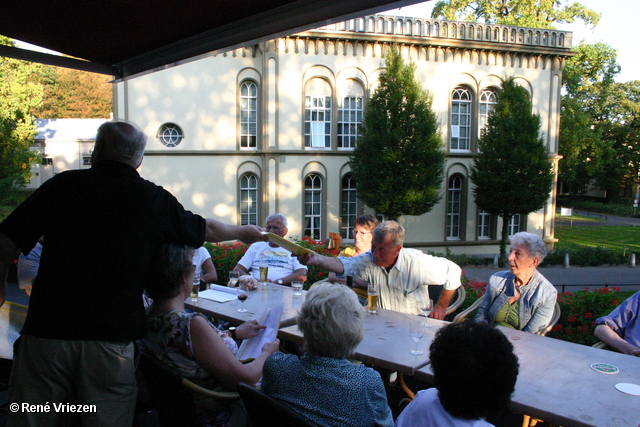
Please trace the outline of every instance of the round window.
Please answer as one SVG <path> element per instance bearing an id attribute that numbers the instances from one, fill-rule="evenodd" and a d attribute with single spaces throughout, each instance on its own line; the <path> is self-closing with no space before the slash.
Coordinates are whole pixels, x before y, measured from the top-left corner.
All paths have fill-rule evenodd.
<path id="1" fill-rule="evenodd" d="M 158 140 L 166 147 L 175 147 L 179 145 L 182 141 L 184 137 L 182 130 L 178 125 L 172 123 L 168 123 L 162 125 L 158 131 L 157 136 Z"/>

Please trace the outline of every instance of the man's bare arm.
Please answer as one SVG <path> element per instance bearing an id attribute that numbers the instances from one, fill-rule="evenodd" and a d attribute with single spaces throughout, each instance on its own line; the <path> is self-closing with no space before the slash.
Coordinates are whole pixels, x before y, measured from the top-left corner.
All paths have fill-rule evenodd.
<path id="1" fill-rule="evenodd" d="M 443 289 L 437 302 L 434 307 L 434 308 L 429 317 L 444 320 L 446 315 L 446 311 L 452 299 L 456 292 L 456 289 L 451 290 Z"/>
<path id="2" fill-rule="evenodd" d="M 317 254 L 316 252 L 311 254 L 307 254 L 298 257 L 299 261 L 304 265 L 311 266 L 318 266 L 324 270 L 336 273 L 340 275 L 344 272 L 344 267 L 341 261 L 336 257 L 329 257 Z"/>
<path id="3" fill-rule="evenodd" d="M 226 224 L 213 219 L 206 219 L 206 231 L 205 240 L 209 242 L 220 242 L 230 240 L 240 240 L 245 243 L 250 244 L 259 241 L 266 241 L 267 239 L 266 235 L 261 234 L 264 230 L 263 228 L 252 225 L 241 226 Z"/>

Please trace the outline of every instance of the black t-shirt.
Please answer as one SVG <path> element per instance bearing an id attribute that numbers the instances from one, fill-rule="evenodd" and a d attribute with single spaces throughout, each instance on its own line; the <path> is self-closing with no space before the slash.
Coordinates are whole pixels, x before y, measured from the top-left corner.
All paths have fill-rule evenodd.
<path id="1" fill-rule="evenodd" d="M 96 164 L 90 169 L 63 172 L 47 181 L 10 215 L 0 226 L 0 231 L 12 240 L 26 255 L 40 236 L 45 235 L 39 272 L 34 284 L 27 317 L 22 333 L 47 338 L 74 340 L 99 340 L 130 341 L 143 337 L 146 325 L 142 294 L 151 260 L 162 243 L 187 244 L 197 248 L 203 244 L 205 235 L 205 219 L 185 210 L 175 197 L 161 187 L 141 178 L 134 168 L 121 162 L 103 161 Z"/>

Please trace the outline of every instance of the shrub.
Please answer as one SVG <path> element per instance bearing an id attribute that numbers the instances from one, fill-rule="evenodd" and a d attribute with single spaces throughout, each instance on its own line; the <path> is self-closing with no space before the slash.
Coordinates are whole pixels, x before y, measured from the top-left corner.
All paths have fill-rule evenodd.
<path id="1" fill-rule="evenodd" d="M 618 251 L 610 249 L 599 247 L 594 248 L 590 247 L 582 247 L 574 249 L 567 249 L 551 250 L 540 266 L 544 267 L 552 265 L 564 265 L 565 254 L 569 254 L 570 264 L 579 266 L 619 265 L 629 263 L 628 258 Z"/>
<path id="2" fill-rule="evenodd" d="M 217 271 L 218 277 L 218 284 L 225 285 L 227 284 L 229 276 L 229 271 L 232 270 L 248 249 L 248 245 L 241 242 L 237 242 L 232 244 L 207 243 L 203 244 L 211 255 L 212 261 Z"/>
<path id="3" fill-rule="evenodd" d="M 602 288 L 591 291 L 587 289 L 573 293 L 567 292 L 558 295 L 558 300 L 561 310 L 560 320 L 546 336 L 585 345 L 592 345 L 598 341 L 593 334 L 595 327 L 595 320 L 608 314 L 624 300 L 626 293 L 620 293 L 620 287 Z"/>
<path id="4" fill-rule="evenodd" d="M 219 284 L 223 285 L 228 282 L 229 271 L 232 270 L 248 249 L 248 245 L 241 242 L 237 242 L 232 244 L 206 243 L 204 245 L 211 255 L 213 263 L 217 271 Z M 330 250 L 326 248 L 326 241 L 322 240 L 315 240 L 305 235 L 302 239 L 292 238 L 291 240 L 301 246 L 312 250 L 317 253 L 328 256 L 337 256 L 340 251 L 340 248 Z M 305 289 L 317 281 L 327 278 L 328 273 L 316 266 L 311 266 L 308 271 Z"/>

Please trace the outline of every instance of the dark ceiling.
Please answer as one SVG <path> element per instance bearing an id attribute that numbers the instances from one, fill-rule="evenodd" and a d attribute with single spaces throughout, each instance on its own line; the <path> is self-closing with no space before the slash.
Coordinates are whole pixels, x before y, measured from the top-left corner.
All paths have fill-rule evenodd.
<path id="1" fill-rule="evenodd" d="M 15 0 L 0 13 L 0 34 L 15 39 L 53 50 L 79 59 L 65 58 L 0 45 L 0 55 L 103 73 L 123 78 L 164 68 L 210 52 L 219 52 L 363 15 L 376 13 L 421 2 L 425 0 L 152 0 L 57 0 Z"/>

